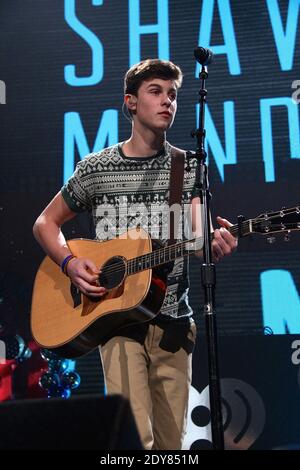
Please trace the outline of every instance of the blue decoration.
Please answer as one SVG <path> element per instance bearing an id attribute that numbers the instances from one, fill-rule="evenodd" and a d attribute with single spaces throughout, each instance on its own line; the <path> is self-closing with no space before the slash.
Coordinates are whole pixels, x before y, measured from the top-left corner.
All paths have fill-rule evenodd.
<path id="1" fill-rule="evenodd" d="M 39 382 L 40 385 L 43 389 L 48 390 L 52 389 L 60 384 L 60 378 L 58 374 L 54 373 L 47 371 L 49 372 L 44 372 L 41 376 Z"/>
<path id="2" fill-rule="evenodd" d="M 41 353 L 42 358 L 48 362 L 48 371 L 43 372 L 40 378 L 39 384 L 47 393 L 48 398 L 57 397 L 67 399 L 71 396 L 71 391 L 79 387 L 81 379 L 79 374 L 74 371 L 75 367 L 75 361 L 58 356 L 55 352 L 42 348 Z"/>
<path id="3" fill-rule="evenodd" d="M 71 396 L 71 393 L 70 389 L 67 389 L 60 385 L 59 386 L 49 390 L 48 393 L 48 398 L 54 398 L 52 397 L 67 399 Z"/>
<path id="4" fill-rule="evenodd" d="M 51 350 L 45 349 L 41 349 L 41 353 L 40 351 L 41 356 L 44 360 L 48 361 L 52 359 L 58 359 L 59 357 L 56 353 Z"/>
<path id="5" fill-rule="evenodd" d="M 65 372 L 62 376 L 62 385 L 66 388 L 73 389 L 71 390 L 78 388 L 80 384 L 81 380 L 79 375 L 77 372 L 73 371 L 69 372 Z"/>
<path id="6" fill-rule="evenodd" d="M 49 361 L 49 369 L 51 372 L 62 373 L 68 370 L 69 364 L 69 360 L 67 359 L 52 359 Z"/>

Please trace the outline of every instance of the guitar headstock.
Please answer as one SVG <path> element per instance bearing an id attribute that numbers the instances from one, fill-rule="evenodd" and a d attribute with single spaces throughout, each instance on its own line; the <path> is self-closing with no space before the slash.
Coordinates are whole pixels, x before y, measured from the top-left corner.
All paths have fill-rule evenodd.
<path id="1" fill-rule="evenodd" d="M 260 233 L 269 236 L 276 233 L 283 233 L 286 235 L 293 231 L 300 230 L 300 205 L 292 208 L 283 208 L 279 211 L 275 212 L 269 212 L 262 214 L 255 218 L 251 220 L 251 232 L 256 233 Z"/>

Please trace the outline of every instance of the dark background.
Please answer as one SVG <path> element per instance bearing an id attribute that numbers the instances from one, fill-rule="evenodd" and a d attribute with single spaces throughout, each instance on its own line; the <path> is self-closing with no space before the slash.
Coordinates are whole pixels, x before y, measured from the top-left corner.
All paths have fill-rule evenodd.
<path id="1" fill-rule="evenodd" d="M 123 76 L 129 66 L 129 49 L 128 2 L 124 0 L 104 0 L 103 5 L 96 8 L 89 0 L 76 0 L 76 17 L 100 38 L 104 49 L 104 75 L 101 82 L 94 86 L 73 87 L 64 82 L 64 66 L 76 63 L 76 73 L 81 76 L 89 75 L 91 68 L 91 51 L 87 43 L 70 28 L 64 18 L 64 2 L 60 0 L 0 0 L 0 79 L 5 81 L 7 89 L 7 103 L 0 106 L 0 149 L 1 161 L 0 184 L 1 257 L 0 286 L 0 323 L 5 334 L 19 334 L 30 341 L 30 307 L 32 286 L 37 269 L 44 255 L 32 236 L 32 225 L 38 215 L 63 184 L 64 134 L 64 113 L 79 112 L 91 152 L 102 114 L 107 109 L 116 109 L 119 114 L 119 141 L 127 138 L 131 128 L 121 113 Z M 296 205 L 299 201 L 299 160 L 290 158 L 289 134 L 286 108 L 274 108 L 272 115 L 273 140 L 275 159 L 275 182 L 265 183 L 263 164 L 259 104 L 261 98 L 292 96 L 291 82 L 300 78 L 299 51 L 299 31 L 297 31 L 293 67 L 289 72 L 281 70 L 266 2 L 262 0 L 243 1 L 233 0 L 230 3 L 241 69 L 241 75 L 230 75 L 226 55 L 216 55 L 214 62 L 209 68 L 209 79 L 207 83 L 209 108 L 223 146 L 225 147 L 223 101 L 234 101 L 235 107 L 237 165 L 226 165 L 224 183 L 220 177 L 213 155 L 209 152 L 209 159 L 213 217 L 221 215 L 234 222 L 239 213 L 253 218 L 262 212 Z M 260 272 L 270 269 L 285 269 L 290 271 L 298 289 L 300 285 L 300 234 L 294 233 L 289 245 L 281 240 L 270 246 L 263 237 L 241 240 L 238 252 L 218 265 L 216 298 L 218 325 L 221 334 L 235 335 L 263 334 L 265 327 L 262 316 Z M 194 149 L 195 145 L 189 134 L 196 124 L 195 106 L 198 98 L 199 82 L 195 76 L 194 48 L 198 42 L 202 0 L 169 0 L 169 39 L 170 59 L 181 66 L 185 77 L 179 96 L 179 108 L 175 123 L 168 135 L 168 140 L 179 147 Z M 202 319 L 202 289 L 199 285 L 199 262 L 191 259 L 191 301 L 199 327 L 199 335 L 204 334 Z M 81 386 L 82 391 L 98 386 L 91 370 L 98 369 L 98 358 L 96 352 L 78 361 L 78 368 L 84 372 L 86 379 Z M 90 235 L 89 217 L 83 215 L 63 227 L 66 238 Z M 157 56 L 157 35 L 144 35 L 141 41 L 141 59 Z M 155 23 L 157 2 L 153 0 L 141 0 L 141 23 Z M 216 1 L 210 47 L 225 42 Z M 286 25 L 288 1 L 279 0 L 282 24 Z M 75 162 L 81 158 L 76 149 Z"/>

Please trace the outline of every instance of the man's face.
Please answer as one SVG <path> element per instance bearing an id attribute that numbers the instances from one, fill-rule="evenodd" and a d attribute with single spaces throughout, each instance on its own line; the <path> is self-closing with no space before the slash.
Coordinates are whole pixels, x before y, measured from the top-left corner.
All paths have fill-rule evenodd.
<path id="1" fill-rule="evenodd" d="M 139 125 L 157 131 L 165 131 L 170 128 L 174 120 L 177 108 L 177 89 L 174 81 L 170 80 L 165 80 L 157 78 L 153 78 L 142 82 L 135 99 L 134 117 L 135 125 Z"/>

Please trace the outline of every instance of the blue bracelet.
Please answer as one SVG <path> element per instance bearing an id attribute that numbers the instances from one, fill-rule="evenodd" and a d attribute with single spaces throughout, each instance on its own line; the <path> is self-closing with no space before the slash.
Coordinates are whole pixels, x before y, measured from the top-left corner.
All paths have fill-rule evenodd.
<path id="1" fill-rule="evenodd" d="M 71 254 L 72 255 L 68 255 L 63 261 L 61 265 L 61 269 L 64 274 L 65 274 L 65 267 L 68 262 L 70 259 L 75 257 L 75 256 Z"/>

